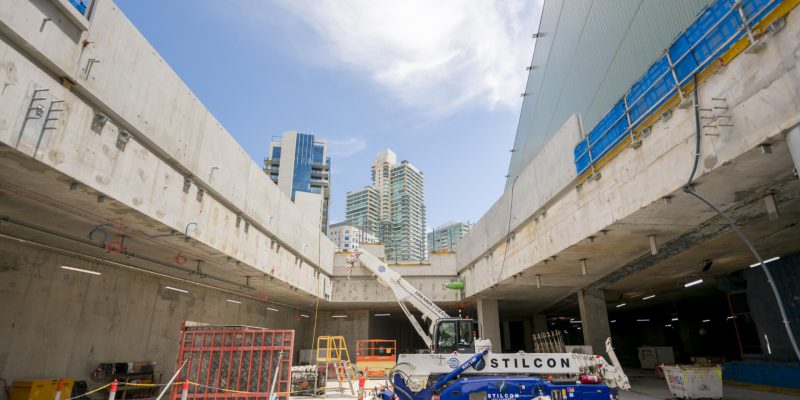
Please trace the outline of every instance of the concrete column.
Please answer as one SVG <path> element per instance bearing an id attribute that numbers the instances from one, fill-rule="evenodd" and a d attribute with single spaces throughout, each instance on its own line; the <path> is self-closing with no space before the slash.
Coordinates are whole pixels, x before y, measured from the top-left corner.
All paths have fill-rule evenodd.
<path id="1" fill-rule="evenodd" d="M 533 316 L 533 325 L 534 333 L 544 333 L 548 331 L 547 322 L 547 316 L 544 314 L 537 314 Z"/>
<path id="2" fill-rule="evenodd" d="M 579 305 L 584 339 L 584 344 L 591 345 L 594 354 L 606 356 L 605 349 L 605 341 L 610 335 L 610 328 L 607 311 L 605 293 L 601 290 L 582 290 L 578 292 Z"/>
<path id="3" fill-rule="evenodd" d="M 531 320 L 527 317 L 523 322 L 524 350 L 529 353 L 534 351 L 532 336 L 533 332 Z"/>
<path id="4" fill-rule="evenodd" d="M 797 125 L 789 131 L 789 132 L 786 136 L 786 138 L 790 153 L 792 157 L 796 169 L 800 174 L 800 125 Z"/>
<path id="5" fill-rule="evenodd" d="M 477 299 L 477 308 L 478 320 L 481 325 L 482 331 L 482 338 L 491 340 L 492 346 L 492 352 L 501 352 L 501 343 L 500 326 L 498 306 L 497 300 L 483 299 Z"/>
<path id="6" fill-rule="evenodd" d="M 504 321 L 502 322 L 503 326 L 503 339 L 501 348 L 503 352 L 504 352 L 511 347 L 510 344 L 511 339 L 510 330 L 510 325 L 509 321 Z"/>

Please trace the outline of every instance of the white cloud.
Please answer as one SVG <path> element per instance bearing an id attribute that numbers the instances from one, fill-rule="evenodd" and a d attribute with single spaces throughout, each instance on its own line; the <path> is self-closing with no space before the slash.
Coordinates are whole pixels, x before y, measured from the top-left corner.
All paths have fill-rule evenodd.
<path id="1" fill-rule="evenodd" d="M 366 147 L 366 143 L 363 139 L 356 137 L 352 137 L 342 140 L 333 140 L 327 139 L 328 153 L 331 157 L 344 158 L 349 157 L 363 151 Z"/>
<path id="2" fill-rule="evenodd" d="M 542 0 L 514 0 L 502 1 L 474 0 L 398 0 L 392 1 L 358 0 L 279 0 L 279 4 L 314 30 L 325 45 L 321 50 L 330 54 L 317 54 L 318 58 L 329 64 L 331 59 L 365 74 L 406 104 L 439 111 L 449 111 L 476 100 L 491 108 L 499 104 L 517 110 L 527 75 L 524 67 L 530 62 L 533 48 L 532 33 L 537 29 Z"/>

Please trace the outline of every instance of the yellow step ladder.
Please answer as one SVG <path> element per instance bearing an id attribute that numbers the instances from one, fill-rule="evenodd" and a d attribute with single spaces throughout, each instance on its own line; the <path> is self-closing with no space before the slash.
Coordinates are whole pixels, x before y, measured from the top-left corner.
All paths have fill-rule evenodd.
<path id="1" fill-rule="evenodd" d="M 353 384 L 353 380 L 355 380 L 355 370 L 351 362 L 344 337 L 342 336 L 319 336 L 317 340 L 316 355 L 316 361 L 318 365 L 324 365 L 325 376 L 327 382 L 330 367 L 333 366 L 338 384 L 338 390 L 340 394 L 345 394 L 345 388 L 342 384 L 344 380 L 347 382 L 351 395 L 355 395 Z M 327 395 L 327 386 L 326 384 L 325 395 Z M 318 391 L 315 383 L 315 393 Z"/>

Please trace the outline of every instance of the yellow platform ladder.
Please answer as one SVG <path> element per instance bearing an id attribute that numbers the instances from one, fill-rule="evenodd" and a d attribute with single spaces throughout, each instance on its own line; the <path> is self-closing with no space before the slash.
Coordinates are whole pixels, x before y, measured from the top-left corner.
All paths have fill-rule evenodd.
<path id="1" fill-rule="evenodd" d="M 342 384 L 346 379 L 351 395 L 355 395 L 353 384 L 355 377 L 355 371 L 351 362 L 344 338 L 343 336 L 319 336 L 317 340 L 316 357 L 316 361 L 318 365 L 324 365 L 326 381 L 331 364 L 334 368 L 338 386 L 338 390 L 340 394 L 344 394 L 346 389 Z M 327 389 L 328 385 L 326 385 L 325 393 L 327 396 Z M 315 383 L 315 393 L 318 391 Z"/>

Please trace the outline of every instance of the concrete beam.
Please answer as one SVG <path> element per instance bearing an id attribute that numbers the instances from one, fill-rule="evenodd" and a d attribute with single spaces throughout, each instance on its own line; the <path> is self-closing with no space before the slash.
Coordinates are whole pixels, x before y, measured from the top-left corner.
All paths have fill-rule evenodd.
<path id="1" fill-rule="evenodd" d="M 108 201 L 92 207 L 110 207 L 111 202 L 121 206 L 120 214 L 141 216 L 142 225 L 131 227 L 167 242 L 169 232 L 186 233 L 192 240 L 181 243 L 205 245 L 203 258 L 228 258 L 253 269 L 252 275 L 268 275 L 312 295 L 328 291 L 327 282 L 332 269 L 333 244 L 319 231 L 319 218 L 305 215 L 269 178 L 194 95 L 111 1 L 95 2 L 90 27 L 84 33 L 64 18 L 63 11 L 46 1 L 20 2 L 1 0 L 0 5 L 0 65 L 0 82 L 6 82 L 0 101 L 0 142 L 26 161 L 23 172 L 55 172 L 78 184 L 88 199 L 101 195 Z M 34 27 L 29 21 L 50 21 Z M 32 180 L 19 184 L 30 190 Z M 4 174 L 3 179 L 14 180 L 14 174 Z M 72 83 L 64 87 L 60 76 Z M 75 199 L 58 199 L 71 204 Z M 34 90 L 40 100 L 32 100 Z M 124 147 L 118 141 L 125 137 Z M 47 188 L 39 194 L 50 194 Z M 43 122 L 49 116 L 46 128 Z"/>
<path id="2" fill-rule="evenodd" d="M 582 290 L 578 292 L 578 296 L 584 341 L 584 344 L 592 346 L 593 354 L 606 355 L 605 350 L 605 341 L 610 335 L 610 326 L 607 313 L 605 293 L 601 290 Z"/>

